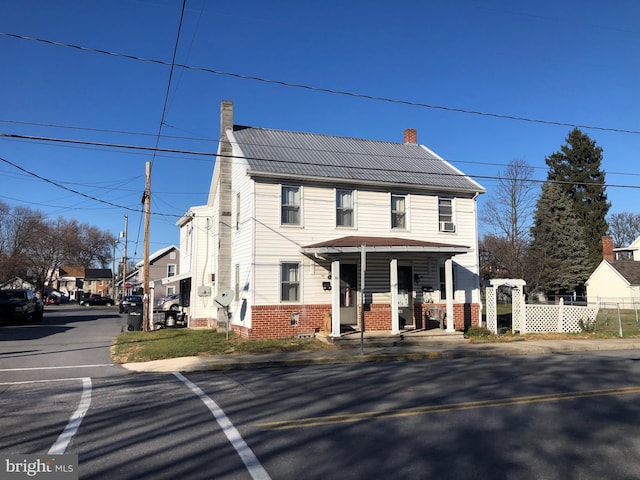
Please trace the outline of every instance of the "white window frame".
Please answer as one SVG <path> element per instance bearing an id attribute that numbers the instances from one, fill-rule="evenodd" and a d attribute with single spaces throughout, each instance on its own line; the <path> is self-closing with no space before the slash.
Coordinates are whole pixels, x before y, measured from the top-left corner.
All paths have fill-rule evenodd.
<path id="1" fill-rule="evenodd" d="M 409 194 L 391 193 L 390 196 L 390 222 L 392 230 L 405 230 L 405 231 L 409 229 L 408 221 L 409 215 L 408 216 L 409 206 Z M 403 216 L 404 224 L 401 226 L 394 225 L 394 218 L 397 221 L 398 210 L 394 210 L 394 198 L 400 198 L 404 199 L 404 208 L 402 211 Z"/>
<path id="2" fill-rule="evenodd" d="M 282 261 L 280 265 L 279 298 L 281 303 L 300 303 L 301 295 L 301 276 L 302 272 L 301 263 L 298 261 Z M 283 293 L 284 293 L 283 288 L 285 284 L 290 285 L 297 285 L 296 296 L 295 300 L 289 298 L 285 299 Z M 296 277 L 293 281 L 289 280 L 285 280 L 285 266 L 292 266 L 295 265 L 296 271 Z"/>
<path id="3" fill-rule="evenodd" d="M 167 271 L 167 275 L 165 276 L 170 277 L 175 276 L 177 273 L 177 264 L 173 263 L 169 263 L 166 265 Z M 173 274 L 171 271 L 171 267 L 173 267 Z"/>
<path id="4" fill-rule="evenodd" d="M 240 192 L 236 193 L 236 206 L 235 225 L 235 229 L 239 231 L 240 219 L 241 205 L 241 201 Z"/>
<path id="5" fill-rule="evenodd" d="M 437 198 L 438 204 L 438 228 L 440 232 L 452 233 L 456 233 L 455 208 L 455 198 L 442 196 Z M 442 204 L 446 202 L 449 202 L 450 213 L 443 213 L 443 209 L 447 206 Z"/>
<path id="6" fill-rule="evenodd" d="M 356 211 L 355 207 L 356 203 L 356 189 L 340 188 L 335 188 L 335 224 L 336 228 L 356 228 Z M 349 225 L 343 224 L 339 224 L 339 219 L 344 217 L 340 213 L 350 211 L 351 215 L 351 222 Z M 349 194 L 350 204 L 349 208 L 339 204 L 340 199 L 344 198 L 339 194 L 343 192 L 348 192 Z"/>
<path id="7" fill-rule="evenodd" d="M 280 190 L 280 226 L 291 226 L 298 227 L 302 226 L 303 210 L 302 208 L 303 190 L 302 186 L 299 185 L 283 184 Z M 285 222 L 284 208 L 297 208 L 297 223 L 289 222 Z M 294 203 L 285 203 L 284 199 L 285 191 L 292 190 L 297 188 L 298 194 L 298 198 L 297 205 Z"/>

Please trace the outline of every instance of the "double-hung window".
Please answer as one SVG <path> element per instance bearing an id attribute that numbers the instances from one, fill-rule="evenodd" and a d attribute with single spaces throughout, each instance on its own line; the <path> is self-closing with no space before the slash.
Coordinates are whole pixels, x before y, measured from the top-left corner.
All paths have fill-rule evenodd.
<path id="1" fill-rule="evenodd" d="M 391 227 L 394 229 L 407 229 L 406 220 L 406 195 L 401 195 L 391 194 Z"/>
<path id="2" fill-rule="evenodd" d="M 299 268 L 299 263 L 281 263 L 281 293 L 280 297 L 282 302 L 298 302 L 300 293 Z"/>
<path id="3" fill-rule="evenodd" d="M 176 275 L 176 269 L 177 265 L 175 264 L 167 264 L 167 277 L 171 277 Z"/>
<path id="4" fill-rule="evenodd" d="M 354 227 L 354 190 L 337 189 L 336 192 L 336 227 Z"/>
<path id="5" fill-rule="evenodd" d="M 281 225 L 301 225 L 301 186 L 287 186 L 283 185 L 281 188 Z"/>
<path id="6" fill-rule="evenodd" d="M 444 232 L 455 232 L 456 230 L 454 221 L 453 216 L 453 199 L 446 197 L 439 197 L 438 200 L 439 229 L 439 231 Z"/>

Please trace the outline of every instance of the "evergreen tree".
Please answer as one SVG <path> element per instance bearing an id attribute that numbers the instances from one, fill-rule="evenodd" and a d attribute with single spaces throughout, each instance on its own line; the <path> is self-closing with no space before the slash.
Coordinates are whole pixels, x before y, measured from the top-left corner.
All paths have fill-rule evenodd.
<path id="1" fill-rule="evenodd" d="M 550 181 L 559 182 L 564 192 L 572 201 L 574 211 L 586 235 L 583 239 L 587 247 L 587 255 L 590 271 L 594 270 L 602 259 L 602 252 L 601 237 L 607 233 L 608 227 L 606 217 L 610 208 L 605 191 L 605 173 L 601 170 L 602 154 L 602 148 L 597 146 L 595 141 L 578 129 L 573 129 L 566 139 L 566 145 L 562 146 L 560 152 L 554 153 L 545 159 L 549 168 L 548 177 Z"/>
<path id="2" fill-rule="evenodd" d="M 532 269 L 528 282 L 532 288 L 547 292 L 552 292 L 557 294 L 575 291 L 582 294 L 584 283 L 592 271 L 587 256 L 587 247 L 585 241 L 584 229 L 574 211 L 572 201 L 566 194 L 562 186 L 556 183 L 548 182 L 543 185 L 541 196 L 538 201 L 534 218 L 534 224 L 531 231 L 533 240 L 529 264 Z"/>

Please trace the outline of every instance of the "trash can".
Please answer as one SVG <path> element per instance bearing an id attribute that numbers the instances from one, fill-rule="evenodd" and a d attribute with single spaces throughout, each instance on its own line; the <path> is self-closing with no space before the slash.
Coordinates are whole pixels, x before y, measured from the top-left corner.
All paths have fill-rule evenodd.
<path id="1" fill-rule="evenodd" d="M 176 326 L 176 318 L 177 312 L 173 311 L 166 311 L 165 314 L 165 326 L 168 328 L 172 328 Z"/>
<path id="2" fill-rule="evenodd" d="M 127 321 L 127 331 L 138 331 L 142 330 L 142 323 L 143 305 L 138 305 L 130 307 L 128 312 Z"/>

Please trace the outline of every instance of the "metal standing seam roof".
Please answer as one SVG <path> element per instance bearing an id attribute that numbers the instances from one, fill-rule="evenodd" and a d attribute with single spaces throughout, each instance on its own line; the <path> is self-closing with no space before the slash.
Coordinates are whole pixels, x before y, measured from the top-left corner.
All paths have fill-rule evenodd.
<path id="1" fill-rule="evenodd" d="M 234 125 L 230 140 L 239 149 L 249 166 L 249 174 L 257 176 L 297 176 L 356 183 L 369 183 L 402 184 L 413 187 L 483 193 L 485 188 L 421 145 L 379 141 L 310 133 L 268 129 Z"/>

